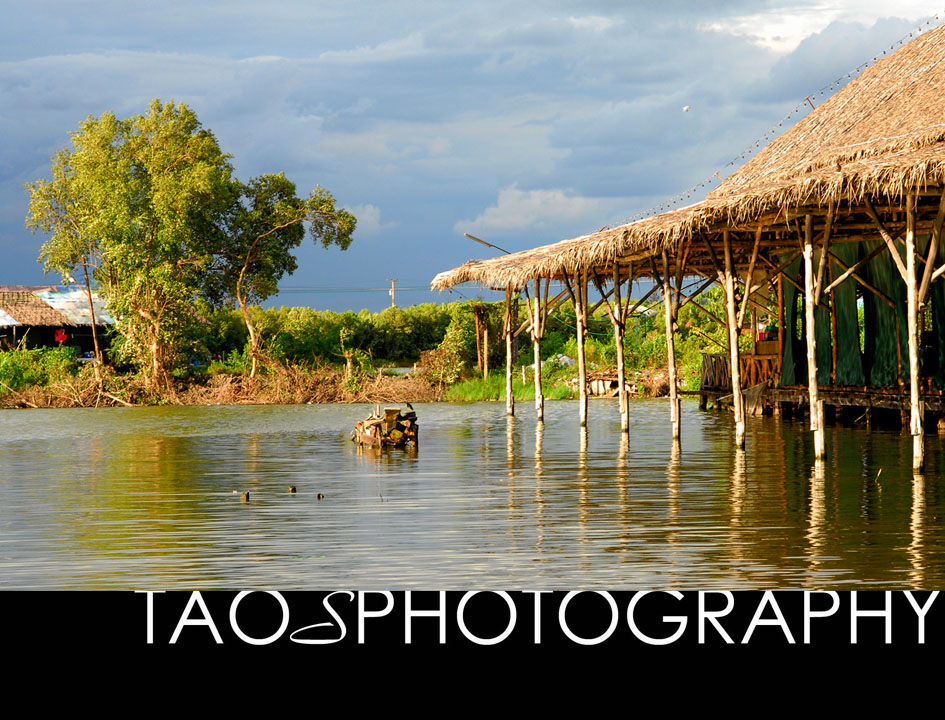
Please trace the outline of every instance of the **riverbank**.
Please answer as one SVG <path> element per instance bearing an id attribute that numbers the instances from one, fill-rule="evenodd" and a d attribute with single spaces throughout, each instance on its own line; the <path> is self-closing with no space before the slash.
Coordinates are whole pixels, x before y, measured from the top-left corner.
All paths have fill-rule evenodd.
<path id="1" fill-rule="evenodd" d="M 35 385 L 16 390 L 7 386 L 0 387 L 0 409 L 175 405 L 188 406 L 256 404 L 260 405 L 326 403 L 390 403 L 447 401 L 456 402 L 505 401 L 505 373 L 494 373 L 486 379 L 471 378 L 449 386 L 437 386 L 420 374 L 389 375 L 382 373 L 358 376 L 346 380 L 343 371 L 329 366 L 313 369 L 281 366 L 251 378 L 238 373 L 198 374 L 176 380 L 171 392 L 159 393 L 149 389 L 136 375 L 120 375 L 108 370 L 100 387 L 88 367 L 75 376 L 66 376 L 45 385 Z M 636 374 L 631 390 L 633 395 L 643 397 L 659 397 L 668 394 L 668 376 L 665 366 Z M 576 385 L 560 378 L 543 381 L 544 396 L 550 400 L 565 400 L 577 397 Z M 522 383 L 517 373 L 512 383 L 515 400 L 523 402 L 535 400 L 533 382 Z"/>
<path id="2" fill-rule="evenodd" d="M 311 370 L 288 367 L 280 367 L 252 378 L 239 374 L 196 375 L 177 380 L 168 392 L 157 393 L 151 390 L 136 376 L 107 372 L 100 387 L 90 371 L 85 369 L 74 377 L 65 377 L 45 385 L 36 385 L 17 390 L 5 386 L 0 397 L 0 408 L 60 408 L 161 405 L 205 405 L 343 403 L 380 403 L 431 402 L 440 399 L 440 391 L 424 378 L 411 375 L 365 375 L 346 380 L 341 370 L 327 366 Z"/>

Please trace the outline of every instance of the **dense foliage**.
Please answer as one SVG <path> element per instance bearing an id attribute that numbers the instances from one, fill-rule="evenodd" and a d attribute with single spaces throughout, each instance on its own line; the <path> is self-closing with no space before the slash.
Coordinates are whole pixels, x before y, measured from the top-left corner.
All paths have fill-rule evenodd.
<path id="1" fill-rule="evenodd" d="M 52 157 L 52 179 L 29 184 L 30 204 L 27 226 L 51 235 L 39 254 L 47 271 L 56 270 L 68 279 L 77 267 L 90 272 L 120 331 L 111 344 L 112 355 L 137 367 L 152 388 L 169 388 L 172 370 L 181 364 L 191 338 L 200 333 L 194 306 L 201 297 L 216 305 L 238 304 L 242 310 L 275 292 L 280 278 L 297 267 L 291 253 L 304 236 L 303 220 L 317 243 L 348 247 L 356 220 L 344 210 L 335 210 L 333 196 L 318 187 L 305 202 L 295 196 L 295 186 L 281 175 L 265 175 L 244 185 L 232 177 L 231 157 L 223 153 L 212 133 L 202 127 L 190 107 L 153 101 L 145 114 L 121 120 L 109 113 L 83 121 L 72 137 L 72 145 Z M 251 318 L 245 314 L 253 362 L 259 343 Z"/>

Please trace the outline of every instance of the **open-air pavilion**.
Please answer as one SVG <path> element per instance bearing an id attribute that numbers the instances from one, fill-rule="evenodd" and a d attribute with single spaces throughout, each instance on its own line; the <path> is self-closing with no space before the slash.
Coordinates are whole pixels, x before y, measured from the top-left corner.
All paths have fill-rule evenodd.
<path id="1" fill-rule="evenodd" d="M 735 445 L 744 445 L 745 389 L 762 387 L 774 402 L 807 402 L 816 456 L 823 457 L 824 404 L 898 408 L 908 412 L 915 469 L 923 467 L 926 413 L 942 413 L 945 377 L 945 255 L 940 240 L 945 214 L 945 117 L 940 100 L 945 94 L 945 26 L 938 26 L 875 63 L 769 145 L 695 205 L 551 245 L 465 265 L 436 275 L 431 287 L 442 290 L 465 282 L 505 291 L 507 308 L 516 292 L 528 291 L 529 318 L 517 329 L 507 311 L 505 329 L 509 360 L 513 333 L 528 329 L 536 349 L 536 411 L 542 419 L 539 349 L 548 310 L 567 296 L 574 301 L 577 324 L 581 424 L 587 421 L 586 371 L 581 343 L 589 309 L 588 286 L 597 286 L 611 319 L 618 350 L 618 373 L 623 373 L 623 330 L 630 308 L 628 282 L 643 277 L 656 281 L 665 309 L 673 435 L 679 437 L 679 406 L 673 345 L 674 325 L 680 307 L 715 282 L 725 291 L 728 352 L 723 362 L 705 364 L 703 385 L 726 379 L 735 411 Z M 776 344 L 750 356 L 738 353 L 738 338 L 755 310 L 777 309 L 779 333 Z M 625 382 L 619 377 L 622 430 L 629 430 Z M 683 292 L 683 280 L 705 279 L 696 292 Z M 510 366 L 507 375 L 508 412 L 514 413 Z M 549 283 L 563 283 L 560 294 L 549 298 Z"/>

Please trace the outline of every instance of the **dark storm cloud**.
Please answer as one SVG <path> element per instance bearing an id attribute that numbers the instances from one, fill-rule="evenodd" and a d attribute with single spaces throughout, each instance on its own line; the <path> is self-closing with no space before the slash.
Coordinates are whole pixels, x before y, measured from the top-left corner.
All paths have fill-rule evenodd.
<path id="1" fill-rule="evenodd" d="M 0 242 L 5 260 L 0 283 L 43 281 L 34 262 L 41 240 L 22 229 L 27 205 L 22 184 L 48 174 L 49 158 L 84 117 L 112 110 L 122 117 L 143 111 L 152 97 L 187 102 L 233 157 L 240 178 L 283 170 L 304 194 L 320 183 L 362 216 L 355 242 L 347 253 L 305 246 L 300 253 L 300 270 L 286 285 L 375 285 L 391 275 L 406 283 L 425 284 L 436 273 L 482 251 L 461 236 L 476 227 L 512 250 L 563 239 L 622 219 L 710 176 L 772 125 L 803 96 L 907 31 L 912 22 L 884 20 L 871 27 L 836 22 L 781 56 L 745 35 L 723 30 L 729 20 L 781 6 L 772 2 L 562 2 L 445 4 L 437 2 L 265 3 L 237 1 L 222 3 L 36 2 L 7 9 L 0 35 Z M 369 303 L 366 297 L 340 298 L 291 294 L 283 301 L 344 307 Z M 388 300 L 380 293 L 371 307 Z"/>

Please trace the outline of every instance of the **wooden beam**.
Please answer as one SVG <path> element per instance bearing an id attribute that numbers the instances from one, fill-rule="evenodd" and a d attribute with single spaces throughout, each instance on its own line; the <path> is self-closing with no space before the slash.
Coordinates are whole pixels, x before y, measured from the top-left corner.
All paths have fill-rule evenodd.
<path id="1" fill-rule="evenodd" d="M 814 302 L 816 306 L 820 301 L 821 295 L 821 291 L 823 287 L 824 273 L 827 266 L 831 227 L 833 215 L 833 207 L 832 203 L 827 212 L 825 227 L 822 236 L 822 244 L 816 280 L 814 287 Z"/>
<path id="2" fill-rule="evenodd" d="M 881 252 L 886 249 L 884 245 L 880 245 L 875 248 L 868 256 L 856 262 L 853 266 L 846 268 L 842 274 L 831 282 L 827 288 L 823 291 L 822 296 L 831 292 L 841 283 L 853 274 L 857 270 L 868 263 L 873 259 Z M 842 267 L 844 267 L 833 253 L 827 253 Z"/>
<path id="3" fill-rule="evenodd" d="M 843 277 L 852 277 L 864 287 L 882 300 L 893 309 L 897 308 L 895 302 L 879 290 L 865 280 L 850 268 L 834 254 L 830 252 L 830 256 L 840 267 L 846 271 Z"/>
<path id="4" fill-rule="evenodd" d="M 755 240 L 744 284 L 745 289 L 740 310 L 737 319 L 737 325 L 740 329 L 742 327 L 745 312 L 748 306 L 753 273 L 758 254 L 762 231 L 760 225 L 756 231 Z"/>
<path id="5" fill-rule="evenodd" d="M 945 191 L 942 192 L 938 209 L 931 236 L 929 250 L 921 283 L 917 295 L 920 308 L 924 308 L 927 299 L 932 278 L 934 265 L 937 257 L 942 229 L 945 222 Z"/>
<path id="6" fill-rule="evenodd" d="M 866 208 L 892 257 L 902 279 L 905 281 L 907 276 L 907 271 L 902 259 L 895 245 L 895 242 L 886 229 L 881 220 L 878 216 L 869 198 L 864 196 Z"/>

